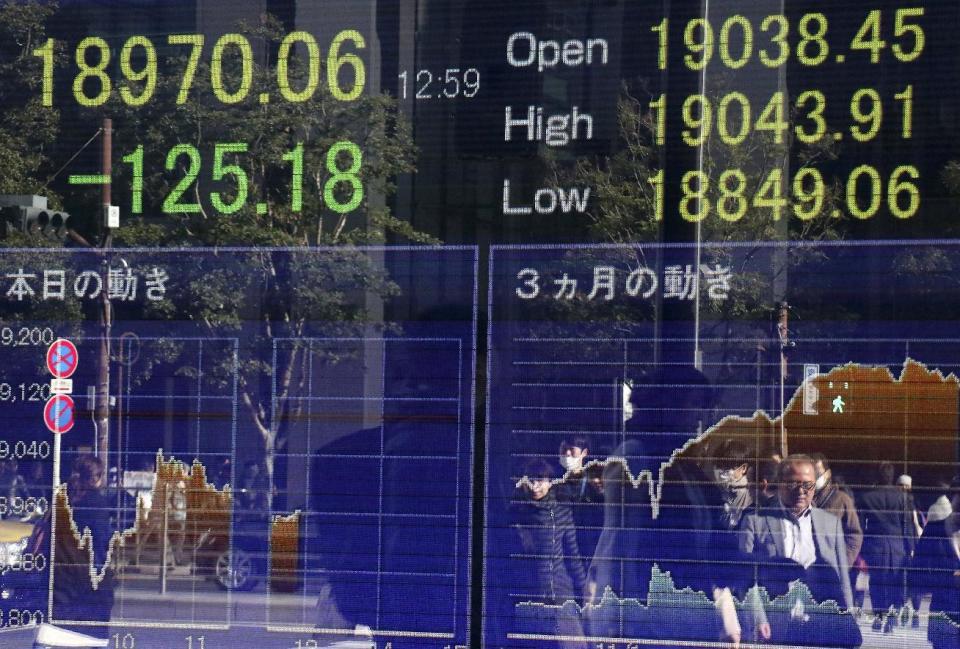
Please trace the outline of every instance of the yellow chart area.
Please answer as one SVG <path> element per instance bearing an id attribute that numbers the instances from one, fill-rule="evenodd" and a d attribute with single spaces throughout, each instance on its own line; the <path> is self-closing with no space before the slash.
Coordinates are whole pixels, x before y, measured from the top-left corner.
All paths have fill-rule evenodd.
<path id="1" fill-rule="evenodd" d="M 679 449 L 662 465 L 656 479 L 650 471 L 631 472 L 627 458 L 613 456 L 590 462 L 584 467 L 619 465 L 634 488 L 648 484 L 652 516 L 657 517 L 664 484 L 670 481 L 671 469 L 688 462 L 698 463 L 728 439 L 737 439 L 756 451 L 757 458 L 794 453 L 820 452 L 831 458 L 852 484 L 867 484 L 878 463 L 886 460 L 894 463 L 906 473 L 922 477 L 924 485 L 950 480 L 957 462 L 957 446 L 960 382 L 954 374 L 946 375 L 908 357 L 897 377 L 888 368 L 849 363 L 809 379 L 796 390 L 780 417 L 772 418 L 761 410 L 749 417 L 727 416 Z M 558 484 L 568 481 L 572 473 L 552 481 Z M 530 480 L 523 476 L 516 485 L 530 484 Z"/>
<path id="2" fill-rule="evenodd" d="M 229 550 L 233 499 L 229 486 L 219 490 L 208 481 L 206 468 L 198 460 L 189 465 L 173 458 L 165 458 L 160 450 L 156 460 L 156 480 L 148 498 L 139 498 L 134 526 L 114 534 L 109 542 L 105 560 L 99 566 L 95 560 L 95 540 L 89 528 L 80 529 L 65 484 L 56 489 L 54 499 L 51 593 L 61 588 L 79 591 L 93 599 L 106 583 L 119 593 L 119 600 L 128 581 L 119 577 L 153 568 L 157 571 L 166 570 L 171 538 L 181 547 L 202 547 L 204 556 L 213 557 Z M 56 622 L 83 625 L 98 625 L 97 620 L 76 620 L 59 613 L 56 598 L 50 595 L 50 619 Z M 222 615 L 216 622 L 226 624 L 228 618 Z M 225 603 L 228 596 L 225 592 L 222 597 Z"/>

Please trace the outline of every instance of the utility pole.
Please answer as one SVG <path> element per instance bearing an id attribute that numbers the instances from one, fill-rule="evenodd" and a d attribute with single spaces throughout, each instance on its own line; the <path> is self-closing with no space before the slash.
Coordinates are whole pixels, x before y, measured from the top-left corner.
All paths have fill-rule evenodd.
<path id="1" fill-rule="evenodd" d="M 112 309 L 109 297 L 109 267 L 107 267 L 107 285 L 101 293 L 102 300 L 99 318 L 101 335 L 98 361 L 94 416 L 97 440 L 97 453 L 105 468 L 109 466 L 110 434 L 110 370 L 112 318 Z M 107 182 L 101 185 L 102 206 L 97 225 L 99 247 L 104 250 L 110 249 L 112 235 L 107 223 L 107 216 L 112 199 L 111 184 Z M 104 117 L 102 129 L 101 150 L 101 174 L 109 179 L 112 172 L 112 120 Z"/>
<path id="2" fill-rule="evenodd" d="M 788 350 L 796 345 L 790 340 L 789 321 L 789 305 L 785 301 L 780 303 L 778 311 L 777 333 L 779 341 L 780 353 L 779 381 L 780 395 L 780 456 L 785 458 L 789 454 L 787 438 L 787 432 L 785 428 L 785 384 L 788 374 Z"/>

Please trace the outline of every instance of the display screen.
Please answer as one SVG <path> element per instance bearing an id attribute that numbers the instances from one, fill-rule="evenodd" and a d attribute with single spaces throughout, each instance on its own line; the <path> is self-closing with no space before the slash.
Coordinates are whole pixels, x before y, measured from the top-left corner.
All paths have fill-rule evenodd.
<path id="1" fill-rule="evenodd" d="M 891 647 L 945 649 L 960 646 L 960 287 L 953 276 L 960 265 L 960 70 L 955 51 L 960 5 L 948 2 L 529 0 L 0 0 L 0 403 L 7 425 L 0 435 L 0 646 L 17 648 L 110 647 L 114 649 L 377 648 Z"/>

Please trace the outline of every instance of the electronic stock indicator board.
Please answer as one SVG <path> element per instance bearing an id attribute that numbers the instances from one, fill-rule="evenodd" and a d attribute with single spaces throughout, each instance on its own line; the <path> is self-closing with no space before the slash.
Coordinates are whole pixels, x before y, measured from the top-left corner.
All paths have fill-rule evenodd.
<path id="1" fill-rule="evenodd" d="M 952 2 L 528 0 L 0 0 L 0 352 L 0 398 L 12 424 L 0 444 L 0 523 L 10 565 L 0 580 L 0 632 L 14 646 L 29 646 L 42 624 L 100 637 L 117 649 L 238 646 L 585 647 L 743 643 L 944 646 L 956 643 L 956 614 L 937 597 L 958 584 L 925 530 L 941 510 L 957 467 L 953 279 L 960 187 L 960 79 L 955 48 L 960 6 Z M 865 540 L 845 560 L 850 593 L 784 588 L 739 546 L 723 555 L 711 534 L 736 541 L 767 477 L 769 502 L 782 503 L 770 464 L 792 452 L 822 454 L 847 491 Z M 901 521 L 870 517 L 883 463 L 912 482 Z M 51 382 L 42 355 L 60 337 L 79 345 L 73 382 Z M 73 402 L 58 464 L 42 408 L 67 389 Z M 692 544 L 705 552 L 703 566 L 630 544 L 638 538 L 652 548 Z M 869 537 L 897 546 L 895 566 L 879 561 Z M 679 511 L 690 512 L 691 535 L 665 534 Z M 148 608 L 154 593 L 170 606 Z"/>

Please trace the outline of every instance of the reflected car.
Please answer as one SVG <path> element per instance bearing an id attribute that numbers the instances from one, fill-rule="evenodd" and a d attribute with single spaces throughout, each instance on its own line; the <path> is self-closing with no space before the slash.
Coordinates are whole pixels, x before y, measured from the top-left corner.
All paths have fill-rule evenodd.
<path id="1" fill-rule="evenodd" d="M 250 591 L 267 578 L 269 552 L 267 547 L 268 531 L 268 523 L 260 517 L 255 518 L 235 520 L 232 527 L 233 533 L 232 553 L 227 539 L 222 540 L 215 559 L 213 576 L 217 586 L 225 590 Z"/>
<path id="2" fill-rule="evenodd" d="M 43 611 L 46 607 L 46 558 L 32 558 L 27 561 L 23 555 L 34 528 L 33 523 L 13 520 L 0 520 L 0 609 L 4 620 L 11 619 L 10 611 L 15 610 L 22 616 L 25 611 L 30 613 Z M 29 624 L 31 620 L 27 619 L 23 625 Z"/>
<path id="3" fill-rule="evenodd" d="M 251 590 L 264 581 L 273 592 L 296 592 L 302 585 L 302 560 L 304 549 L 302 531 L 298 529 L 296 547 L 277 548 L 277 540 L 272 536 L 273 527 L 266 516 L 242 512 L 233 523 L 232 553 L 224 538 L 215 556 L 212 575 L 217 585 L 223 590 Z M 274 565 L 271 572 L 271 554 Z"/>
<path id="4" fill-rule="evenodd" d="M 257 530 L 258 534 L 252 530 L 246 535 L 243 530 L 235 529 L 232 552 L 229 547 L 223 549 L 216 558 L 214 577 L 216 585 L 225 590 L 248 591 L 256 587 L 267 576 L 267 556 L 263 546 L 264 535 L 262 530 Z"/>

